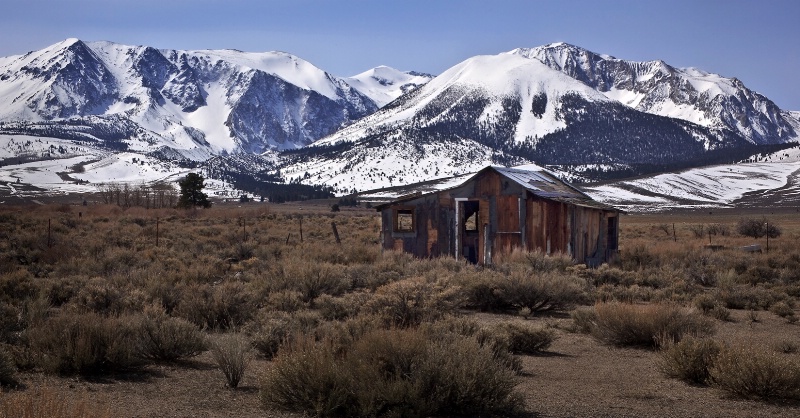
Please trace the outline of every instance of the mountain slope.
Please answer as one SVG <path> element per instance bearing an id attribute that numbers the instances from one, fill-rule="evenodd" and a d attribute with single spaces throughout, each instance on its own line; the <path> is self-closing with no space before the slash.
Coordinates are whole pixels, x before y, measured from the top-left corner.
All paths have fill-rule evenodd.
<path id="1" fill-rule="evenodd" d="M 675 68 L 661 61 L 639 62 L 622 60 L 606 55 L 599 54 L 565 43 L 556 43 L 534 48 L 516 49 L 508 53 L 537 60 L 603 93 L 609 97 L 637 110 L 658 115 L 681 119 L 709 128 L 729 130 L 755 144 L 770 144 L 781 143 L 797 138 L 798 132 L 782 114 L 781 109 L 767 98 L 745 87 L 741 81 L 735 78 L 727 78 L 694 68 Z"/>
<path id="2" fill-rule="evenodd" d="M 248 53 L 237 51 L 189 51 L 157 50 L 149 47 L 121 45 L 109 42 L 84 42 L 73 38 L 44 49 L 21 56 L 0 59 L 0 120 L 25 123 L 32 134 L 39 134 L 43 122 L 78 118 L 87 126 L 99 119 L 124 120 L 138 126 L 139 138 L 128 138 L 128 148 L 150 153 L 166 147 L 170 153 L 192 159 L 203 159 L 222 152 L 258 153 L 273 149 L 289 149 L 304 146 L 377 109 L 374 102 L 350 86 L 345 80 L 331 75 L 301 59 L 282 52 Z"/>
<path id="3" fill-rule="evenodd" d="M 434 177 L 426 173 L 441 172 L 445 166 L 448 175 L 464 173 L 473 167 L 448 156 L 448 152 L 430 154 L 436 145 L 443 146 L 455 156 L 465 146 L 479 154 L 482 163 L 517 164 L 527 162 L 550 165 L 615 165 L 629 171 L 631 165 L 658 166 L 699 164 L 708 155 L 730 159 L 729 153 L 752 145 L 748 140 L 725 129 L 712 129 L 686 121 L 639 111 L 610 98 L 601 92 L 539 61 L 517 54 L 473 57 L 449 69 L 423 86 L 405 95 L 374 113 L 315 143 L 298 154 L 292 153 L 281 168 L 283 174 L 295 179 L 342 185 L 338 179 L 345 178 L 357 189 L 371 189 L 392 184 L 386 181 L 387 177 L 426 180 Z M 377 154 L 391 154 L 401 160 L 391 165 L 370 166 L 368 162 L 384 161 Z M 330 171 L 307 176 L 308 167 L 338 167 Z M 381 180 L 362 176 L 376 169 L 385 173 Z"/>

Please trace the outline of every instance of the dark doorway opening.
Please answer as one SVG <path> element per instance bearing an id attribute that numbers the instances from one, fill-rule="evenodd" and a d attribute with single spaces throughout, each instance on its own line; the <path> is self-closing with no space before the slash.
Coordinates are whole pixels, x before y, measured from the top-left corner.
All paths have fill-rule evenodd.
<path id="1" fill-rule="evenodd" d="M 478 251 L 480 240 L 480 218 L 479 214 L 480 208 L 479 201 L 463 201 L 461 209 L 462 216 L 460 222 L 461 226 L 462 246 L 462 254 L 465 259 L 471 263 L 478 264 Z"/>

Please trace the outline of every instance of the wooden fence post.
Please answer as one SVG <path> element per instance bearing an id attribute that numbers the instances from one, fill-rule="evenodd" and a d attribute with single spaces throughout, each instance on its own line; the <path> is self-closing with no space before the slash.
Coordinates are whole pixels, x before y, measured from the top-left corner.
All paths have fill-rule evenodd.
<path id="1" fill-rule="evenodd" d="M 302 221 L 302 217 L 300 217 L 299 220 L 299 229 L 300 241 L 302 244 L 303 240 L 303 236 Z"/>
<path id="2" fill-rule="evenodd" d="M 334 236 L 337 244 L 341 244 L 340 238 L 338 232 L 336 225 L 334 221 L 332 221 L 331 224 Z"/>

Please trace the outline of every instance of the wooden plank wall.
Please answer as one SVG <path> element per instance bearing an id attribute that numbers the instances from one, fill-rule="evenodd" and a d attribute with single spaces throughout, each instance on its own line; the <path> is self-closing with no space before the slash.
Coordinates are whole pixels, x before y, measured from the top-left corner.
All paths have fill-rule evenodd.
<path id="1" fill-rule="evenodd" d="M 571 235 L 569 230 L 568 205 L 563 203 L 539 198 L 529 197 L 527 201 L 527 217 L 526 230 L 527 246 L 529 250 L 539 250 L 551 254 L 559 252 L 568 253 Z"/>
<path id="2" fill-rule="evenodd" d="M 595 209 L 576 206 L 572 208 L 574 212 L 572 231 L 574 239 L 574 250 L 573 257 L 579 262 L 584 262 L 586 258 L 594 256 L 598 248 L 598 240 L 601 236 L 601 228 L 606 226 L 603 220 L 603 211 Z"/>
<path id="3" fill-rule="evenodd" d="M 520 228 L 519 197 L 516 195 L 502 195 L 497 197 L 497 218 L 498 222 L 495 243 L 496 252 L 502 252 L 509 253 L 515 248 L 522 247 Z"/>

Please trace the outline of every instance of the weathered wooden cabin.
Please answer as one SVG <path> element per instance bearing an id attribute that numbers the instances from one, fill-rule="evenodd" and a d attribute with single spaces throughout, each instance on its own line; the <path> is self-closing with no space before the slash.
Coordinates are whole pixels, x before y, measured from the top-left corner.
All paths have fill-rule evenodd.
<path id="1" fill-rule="evenodd" d="M 383 248 L 405 251 L 419 257 L 433 257 L 448 255 L 480 264 L 491 264 L 493 255 L 510 252 L 515 248 L 532 251 L 537 249 L 548 254 L 559 253 L 569 254 L 577 262 L 595 266 L 616 256 L 618 245 L 619 210 L 594 200 L 576 188 L 547 172 L 490 166 L 441 190 L 411 193 L 376 207 L 381 213 L 382 225 L 381 231 Z M 421 182 L 420 190 L 426 189 Z"/>

